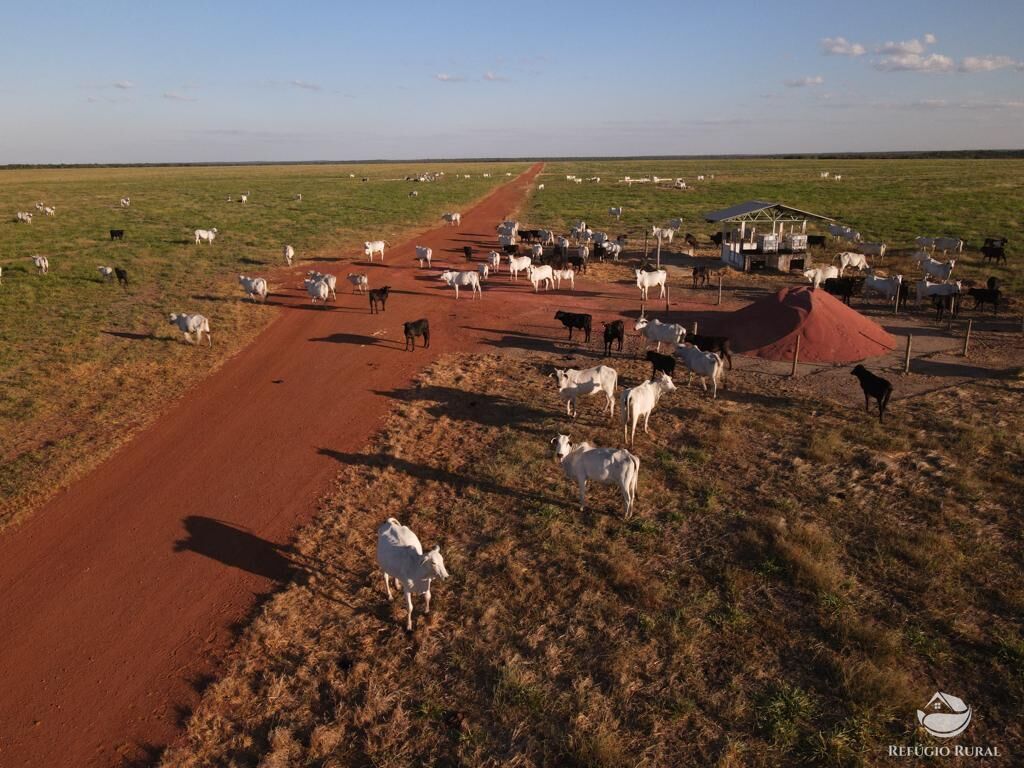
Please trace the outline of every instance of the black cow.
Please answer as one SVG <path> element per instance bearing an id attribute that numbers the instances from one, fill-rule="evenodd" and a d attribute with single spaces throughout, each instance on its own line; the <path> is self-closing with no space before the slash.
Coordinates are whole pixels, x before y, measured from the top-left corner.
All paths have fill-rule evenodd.
<path id="1" fill-rule="evenodd" d="M 646 359 L 652 363 L 652 368 L 651 379 L 653 380 L 658 372 L 662 372 L 671 377 L 673 374 L 676 364 L 676 358 L 672 355 L 666 355 L 650 350 L 646 354 Z"/>
<path id="2" fill-rule="evenodd" d="M 472 261 L 474 252 L 472 246 L 463 246 L 463 252 L 465 256 L 466 261 Z"/>
<path id="3" fill-rule="evenodd" d="M 581 328 L 585 334 L 585 342 L 589 343 L 591 334 L 592 316 L 588 314 L 572 313 L 559 310 L 555 314 L 554 319 L 559 320 L 569 331 L 569 340 L 572 340 L 573 328 Z"/>
<path id="4" fill-rule="evenodd" d="M 701 287 L 705 286 L 708 281 L 708 269 L 706 265 L 694 266 L 692 272 L 693 288 L 696 289 L 699 283 Z"/>
<path id="5" fill-rule="evenodd" d="M 622 352 L 624 340 L 624 322 L 622 319 L 603 323 L 604 327 L 603 338 L 604 340 L 605 356 L 610 356 L 613 341 L 618 340 L 617 350 Z"/>
<path id="6" fill-rule="evenodd" d="M 124 229 L 111 229 L 109 232 L 111 241 L 116 240 L 124 240 Z"/>
<path id="7" fill-rule="evenodd" d="M 995 260 L 997 264 L 1001 262 L 1006 262 L 1007 258 L 1005 252 L 1005 248 L 1001 246 L 982 246 L 981 251 L 986 261 Z"/>
<path id="8" fill-rule="evenodd" d="M 386 307 L 386 303 L 390 290 L 390 286 L 385 286 L 378 289 L 371 289 L 369 292 L 369 299 L 371 314 L 384 311 Z M 380 308 L 376 309 L 379 302 Z"/>
<path id="9" fill-rule="evenodd" d="M 968 289 L 967 294 L 974 298 L 974 305 L 973 309 L 976 310 L 982 305 L 988 303 L 993 305 L 994 314 L 997 314 L 1001 295 L 1001 291 L 997 288 L 972 288 Z"/>
<path id="10" fill-rule="evenodd" d="M 961 301 L 959 295 L 932 295 L 932 304 L 936 310 L 937 320 L 941 321 L 946 313 L 949 312 L 952 318 L 956 319 L 959 313 Z"/>
<path id="11" fill-rule="evenodd" d="M 424 318 L 416 321 L 410 321 L 403 324 L 406 347 L 407 351 L 414 351 L 416 345 L 415 338 L 421 336 L 424 340 L 423 347 L 427 349 L 430 345 L 430 333 L 428 320 Z"/>
<path id="12" fill-rule="evenodd" d="M 862 290 L 865 279 L 857 277 L 842 277 L 838 278 L 829 278 L 824 281 L 822 286 L 826 292 L 839 298 L 848 306 L 850 305 L 851 297 Z"/>
<path id="13" fill-rule="evenodd" d="M 127 272 L 125 269 L 119 267 L 115 267 L 115 274 L 118 282 L 122 287 L 126 289 L 129 282 Z"/>
<path id="14" fill-rule="evenodd" d="M 502 245 L 502 250 L 506 255 L 515 256 L 518 252 L 518 246 L 514 243 Z"/>
<path id="15" fill-rule="evenodd" d="M 578 255 L 570 255 L 567 259 L 568 264 L 572 266 L 575 271 L 586 274 L 587 269 L 587 259 L 584 258 Z"/>
<path id="16" fill-rule="evenodd" d="M 808 247 L 826 248 L 828 236 L 824 235 L 807 235 L 807 243 Z"/>
<path id="17" fill-rule="evenodd" d="M 687 232 L 684 236 L 684 240 L 687 245 L 695 249 L 699 246 L 697 238 L 691 233 Z"/>
<path id="18" fill-rule="evenodd" d="M 851 372 L 859 381 L 865 397 L 865 410 L 869 413 L 870 405 L 870 398 L 875 398 L 878 403 L 880 422 L 884 422 L 884 412 L 894 389 L 890 382 L 869 372 L 863 365 L 857 365 Z"/>

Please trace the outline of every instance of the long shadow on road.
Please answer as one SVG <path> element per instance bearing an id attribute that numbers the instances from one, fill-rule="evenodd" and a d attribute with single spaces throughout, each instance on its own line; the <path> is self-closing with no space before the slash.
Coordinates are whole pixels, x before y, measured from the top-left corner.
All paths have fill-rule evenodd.
<path id="1" fill-rule="evenodd" d="M 235 568 L 281 583 L 289 581 L 296 574 L 296 567 L 289 556 L 290 548 L 272 543 L 230 523 L 202 516 L 189 516 L 184 519 L 186 537 L 174 543 L 175 552 L 191 551 Z"/>

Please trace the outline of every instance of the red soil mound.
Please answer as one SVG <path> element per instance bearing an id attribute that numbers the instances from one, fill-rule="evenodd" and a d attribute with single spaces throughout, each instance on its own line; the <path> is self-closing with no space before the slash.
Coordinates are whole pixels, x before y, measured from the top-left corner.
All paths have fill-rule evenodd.
<path id="1" fill-rule="evenodd" d="M 823 290 L 811 290 L 809 286 L 784 289 L 733 313 L 728 322 L 733 351 L 772 360 L 792 360 L 797 337 L 800 337 L 800 361 L 848 363 L 887 353 L 896 347 L 896 339 L 874 322 L 848 307 Z"/>

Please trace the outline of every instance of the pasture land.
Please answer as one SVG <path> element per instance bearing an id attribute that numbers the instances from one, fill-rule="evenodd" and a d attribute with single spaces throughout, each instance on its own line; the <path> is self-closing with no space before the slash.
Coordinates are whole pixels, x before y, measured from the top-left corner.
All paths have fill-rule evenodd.
<path id="1" fill-rule="evenodd" d="M 938 688 L 961 697 L 976 709 L 966 743 L 994 745 L 1006 756 L 1024 750 L 1024 650 L 1021 521 L 1024 374 L 1018 354 L 989 350 L 993 376 L 949 388 L 937 377 L 926 396 L 896 397 L 885 425 L 864 414 L 855 381 L 846 403 L 816 392 L 816 377 L 735 376 L 716 402 L 686 386 L 665 395 L 634 450 L 642 461 L 637 516 L 623 522 L 617 489 L 591 488 L 584 514 L 575 506 L 575 489 L 552 462 L 550 439 L 559 431 L 603 445 L 621 445 L 621 427 L 600 417 L 597 398 L 583 401 L 579 420 L 567 421 L 547 374 L 553 365 L 593 365 L 597 354 L 558 341 L 544 349 L 511 349 L 500 355 L 453 355 L 440 359 L 410 388 L 393 392 L 394 411 L 365 452 L 335 455 L 341 472 L 318 517 L 285 553 L 296 569 L 296 580 L 264 606 L 229 658 L 225 675 L 208 688 L 179 743 L 163 755 L 164 766 L 334 766 L 485 765 L 666 766 L 892 765 L 887 745 L 931 744 L 916 729 L 915 713 Z M 436 587 L 429 617 L 415 599 L 415 633 L 405 635 L 404 600 L 387 601 L 375 563 L 374 530 L 389 515 L 413 527 L 426 547 L 440 542 L 451 578 Z M 648 377 L 647 363 L 619 354 L 612 361 L 627 384 Z"/>
<path id="2" fill-rule="evenodd" d="M 256 336 L 277 310 L 244 302 L 237 281 L 238 274 L 270 276 L 270 292 L 283 265 L 282 246 L 290 243 L 308 267 L 345 274 L 347 262 L 361 257 L 362 240 L 383 238 L 395 244 L 414 231 L 438 224 L 442 211 L 463 207 L 526 168 L 524 163 L 418 164 L 163 168 L 11 170 L 0 172 L 0 210 L 4 211 L 0 246 L 0 462 L 0 528 L 22 517 L 57 489 L 89 470 L 165 407 Z M 200 312 L 212 319 L 214 350 L 190 348 L 167 322 L 167 312 Z M 100 280 L 97 266 L 126 267 L 131 283 L 127 290 Z M 445 170 L 446 179 L 433 183 L 405 183 L 404 176 L 427 170 Z M 193 230 L 215 227 L 220 231 L 214 245 L 194 245 Z M 49 256 L 50 274 L 36 276 L 30 257 L 36 253 Z M 14 223 L 14 213 L 25 209 L 37 213 L 31 225 Z M 57 208 L 54 219 L 34 210 L 36 200 Z M 124 229 L 124 242 L 111 242 L 109 229 Z M 128 209 L 118 206 L 123 195 L 132 198 Z M 251 191 L 247 204 L 238 203 L 240 193 Z"/>
<path id="3" fill-rule="evenodd" d="M 683 230 L 695 233 L 702 246 L 699 256 L 719 256 L 707 239 L 718 227 L 703 220 L 705 213 L 752 199 L 779 202 L 830 217 L 861 232 L 866 241 L 882 241 L 902 253 L 885 260 L 883 267 L 916 277 L 920 271 L 905 258 L 914 248 L 914 239 L 920 235 L 961 237 L 970 247 L 957 257 L 956 276 L 983 282 L 990 275 L 998 276 L 1007 290 L 1018 297 L 1024 296 L 1024 273 L 1019 264 L 1024 237 L 1024 160 L 884 159 L 814 160 L 748 159 L 734 160 L 709 158 L 705 160 L 549 162 L 538 179 L 546 188 L 533 196 L 520 217 L 526 226 L 549 227 L 564 233 L 580 218 L 595 230 L 631 235 L 630 251 L 642 250 L 644 231 L 677 217 L 683 219 Z M 986 236 L 1003 236 L 1010 240 L 1008 265 L 986 264 L 977 249 Z M 666 185 L 620 183 L 626 174 L 634 178 L 659 176 L 667 179 Z M 693 189 L 679 190 L 670 187 L 675 177 L 682 177 Z M 568 173 L 584 178 L 600 177 L 600 183 L 566 181 Z M 821 170 L 843 175 L 842 181 L 820 179 Z M 608 212 L 610 207 L 623 206 L 622 220 L 617 222 Z M 837 250 L 856 250 L 840 243 L 829 247 L 829 257 Z M 664 251 L 678 251 L 683 245 L 679 239 Z M 703 173 L 705 181 L 695 181 Z"/>

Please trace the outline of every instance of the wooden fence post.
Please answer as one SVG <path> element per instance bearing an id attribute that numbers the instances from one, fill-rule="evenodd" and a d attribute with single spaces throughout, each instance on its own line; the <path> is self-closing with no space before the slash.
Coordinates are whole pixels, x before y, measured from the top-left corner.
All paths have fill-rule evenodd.
<path id="1" fill-rule="evenodd" d="M 969 343 L 972 330 L 973 320 L 969 320 L 967 326 L 964 341 L 962 354 L 965 358 L 967 356 L 968 352 Z"/>
<path id="2" fill-rule="evenodd" d="M 723 275 L 719 271 L 719 279 L 717 305 L 721 305 L 722 301 Z M 1024 318 L 1022 318 L 1022 331 L 1024 331 Z"/>
<path id="3" fill-rule="evenodd" d="M 908 374 L 909 372 L 911 356 L 912 342 L 913 335 L 908 333 L 904 361 L 904 368 L 903 373 Z"/>
<path id="4" fill-rule="evenodd" d="M 698 336 L 698 321 L 694 319 L 692 328 L 693 326 L 692 334 L 696 336 L 697 334 Z"/>
<path id="5" fill-rule="evenodd" d="M 790 377 L 793 378 L 796 376 L 797 367 L 799 360 L 800 345 L 801 339 L 799 334 L 796 339 L 796 344 L 793 357 L 791 373 Z"/>

